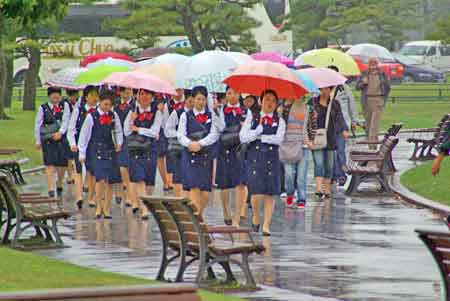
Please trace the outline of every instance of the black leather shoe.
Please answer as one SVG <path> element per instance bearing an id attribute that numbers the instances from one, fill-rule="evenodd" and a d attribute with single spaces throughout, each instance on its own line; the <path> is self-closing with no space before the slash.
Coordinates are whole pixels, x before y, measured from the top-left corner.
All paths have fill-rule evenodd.
<path id="1" fill-rule="evenodd" d="M 48 195 L 50 198 L 54 198 L 55 196 L 55 192 L 53 191 L 48 191 Z"/>
<path id="2" fill-rule="evenodd" d="M 260 227 L 259 223 L 258 225 L 252 224 L 252 226 L 253 232 L 257 232 L 255 233 L 259 232 Z"/>
<path id="3" fill-rule="evenodd" d="M 115 200 L 116 204 L 120 205 L 122 201 L 122 198 L 120 197 L 116 197 Z"/>
<path id="4" fill-rule="evenodd" d="M 106 215 L 105 214 L 104 219 L 112 219 L 112 216 L 110 215 Z"/>
<path id="5" fill-rule="evenodd" d="M 139 208 L 133 208 L 132 210 L 133 214 L 137 214 L 139 210 Z"/>
<path id="6" fill-rule="evenodd" d="M 96 215 L 96 219 L 101 219 L 102 215 L 98 214 Z"/>
<path id="7" fill-rule="evenodd" d="M 62 197 L 63 189 L 62 187 L 58 187 L 56 191 L 57 197 L 60 197 L 58 198 Z"/>
<path id="8" fill-rule="evenodd" d="M 127 207 L 132 207 L 132 205 L 131 204 L 126 202 L 125 205 Z"/>
<path id="9" fill-rule="evenodd" d="M 94 203 L 89 203 L 89 207 L 91 208 L 95 208 L 96 206 L 96 204 Z"/>
<path id="10" fill-rule="evenodd" d="M 232 225 L 232 220 L 230 219 L 225 219 L 224 221 L 225 225 L 230 226 Z"/>
<path id="11" fill-rule="evenodd" d="M 272 235 L 270 234 L 272 233 L 263 231 L 262 235 L 266 237 L 270 237 Z"/>
<path id="12" fill-rule="evenodd" d="M 76 202 L 76 203 L 78 210 L 81 210 L 83 206 L 83 200 L 80 200 Z"/>
<path id="13" fill-rule="evenodd" d="M 83 189 L 83 193 L 88 193 L 89 190 L 88 187 L 83 187 L 82 191 Z"/>
<path id="14" fill-rule="evenodd" d="M 145 221 L 149 220 L 149 216 L 147 215 L 145 215 L 140 218 L 144 221 Z"/>

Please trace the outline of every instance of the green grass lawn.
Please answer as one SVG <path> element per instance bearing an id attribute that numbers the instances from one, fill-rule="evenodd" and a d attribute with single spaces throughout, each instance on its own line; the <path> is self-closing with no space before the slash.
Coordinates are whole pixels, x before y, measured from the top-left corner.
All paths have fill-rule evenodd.
<path id="1" fill-rule="evenodd" d="M 22 252 L 0 247 L 0 256 L 1 260 L 0 269 L 0 292 L 7 292 L 23 290 L 53 289 L 60 288 L 92 287 L 99 286 L 122 286 L 131 285 L 154 284 L 158 282 L 145 279 L 138 278 L 82 267 L 30 253 Z M 222 295 L 200 290 L 199 294 L 203 301 L 239 301 L 239 298 Z"/>
<path id="2" fill-rule="evenodd" d="M 401 177 L 401 183 L 410 190 L 424 197 L 441 203 L 446 205 L 450 205 L 450 158 L 446 158 L 442 164 L 440 174 L 434 178 L 431 174 L 431 169 L 432 161 L 423 164 L 404 173 Z"/>

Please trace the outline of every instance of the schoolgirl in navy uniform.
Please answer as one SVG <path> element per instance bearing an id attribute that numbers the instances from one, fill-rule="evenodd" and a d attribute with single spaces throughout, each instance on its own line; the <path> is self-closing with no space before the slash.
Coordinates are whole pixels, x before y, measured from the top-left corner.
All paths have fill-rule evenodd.
<path id="1" fill-rule="evenodd" d="M 65 144 L 65 137 L 70 117 L 70 109 L 67 103 L 61 101 L 61 88 L 49 87 L 47 91 L 49 101 L 46 103 L 40 106 L 36 116 L 35 125 L 35 145 L 38 150 L 42 149 L 44 166 L 46 166 L 47 183 L 49 196 L 55 196 L 55 184 L 54 182 L 55 170 L 57 175 L 56 188 L 57 195 L 61 198 L 63 189 L 62 186 L 64 175 L 68 163 L 67 158 L 67 152 Z M 41 132 L 43 128 L 55 125 L 59 125 L 59 130 L 53 133 L 51 138 L 45 141 L 41 141 Z"/>
<path id="2" fill-rule="evenodd" d="M 246 177 L 246 172 L 244 160 L 238 159 L 237 152 L 239 144 L 239 132 L 246 118 L 248 111 L 244 106 L 240 104 L 240 94 L 235 91 L 231 88 L 227 86 L 226 93 L 226 103 L 220 110 L 220 115 L 221 123 L 225 126 L 221 130 L 222 134 L 219 143 L 219 154 L 217 164 L 216 182 L 221 192 L 224 218 L 225 224 L 239 226 L 241 209 L 247 196 Z M 232 222 L 229 205 L 230 189 L 236 189 L 236 204 L 234 217 Z M 236 144 L 224 145 L 222 141 L 222 137 L 234 134 L 237 136 Z"/>
<path id="3" fill-rule="evenodd" d="M 143 220 L 148 219 L 149 213 L 147 209 L 138 198 L 143 195 L 151 195 L 154 190 L 156 172 L 157 158 L 157 139 L 160 132 L 162 121 L 162 111 L 158 108 L 158 104 L 154 98 L 154 92 L 146 90 L 140 90 L 137 103 L 134 111 L 129 112 L 124 124 L 124 132 L 127 140 L 131 139 L 131 135 L 136 135 L 141 138 L 150 142 L 150 147 L 146 149 L 135 150 L 129 149 L 129 168 L 131 187 L 131 198 L 134 214 L 141 208 L 141 216 Z"/>
<path id="4" fill-rule="evenodd" d="M 177 134 L 179 123 L 180 118 L 183 113 L 193 109 L 193 98 L 190 90 L 184 90 L 184 97 L 183 106 L 174 107 L 172 112 L 168 118 L 164 130 L 165 134 L 168 139 L 177 139 Z M 173 175 L 172 180 L 174 187 L 175 196 L 179 197 L 184 196 L 188 197 L 188 194 L 183 193 L 182 183 L 183 177 L 183 168 L 181 162 L 181 155 L 171 155 L 169 150 L 168 158 L 168 162 L 170 162 L 171 169 Z"/>
<path id="5" fill-rule="evenodd" d="M 79 152 L 79 159 L 81 163 L 84 163 L 87 157 L 92 158 L 93 169 L 96 183 L 95 187 L 96 199 L 96 217 L 101 218 L 102 214 L 105 219 L 111 219 L 111 214 L 110 207 L 112 196 L 112 177 L 114 165 L 113 157 L 119 152 L 123 143 L 123 134 L 122 129 L 118 115 L 112 111 L 114 97 L 112 93 L 107 92 L 103 92 L 101 96 L 99 105 L 95 112 L 88 114 L 83 123 L 81 130 L 78 144 Z"/>
<path id="6" fill-rule="evenodd" d="M 201 216 L 207 205 L 212 184 L 212 162 L 213 160 L 211 146 L 219 139 L 218 117 L 208 109 L 207 102 L 207 89 L 202 86 L 198 86 L 192 89 L 192 94 L 194 98 L 194 108 L 182 114 L 180 118 L 177 135 L 181 145 L 185 147 L 182 152 L 182 168 L 184 169 L 183 182 L 183 189 L 190 191 L 190 198 Z"/>
<path id="7" fill-rule="evenodd" d="M 70 144 L 66 136 L 66 154 L 68 162 L 67 171 L 68 175 L 67 184 L 75 184 L 74 175 L 75 170 L 74 169 L 75 156 L 73 152 L 72 152 L 70 148 Z M 66 93 L 66 95 L 63 99 L 63 101 L 67 103 L 69 107 L 70 115 L 73 111 L 77 104 L 79 94 L 78 90 L 70 89 L 65 89 Z"/>
<path id="8" fill-rule="evenodd" d="M 175 111 L 182 110 L 185 104 L 185 98 L 184 89 L 180 88 L 177 88 L 176 91 L 177 94 L 169 99 L 165 104 L 163 112 L 163 125 L 164 135 L 168 140 L 168 137 L 165 130 L 167 126 L 167 122 L 171 114 Z M 173 182 L 173 178 L 175 170 L 175 164 L 176 158 L 172 158 L 167 149 L 166 157 L 167 185 L 170 191 L 172 187 L 174 188 L 175 183 Z M 175 138 L 174 136 L 170 138 Z"/>
<path id="9" fill-rule="evenodd" d="M 83 170 L 83 165 L 79 160 L 78 145 L 81 129 L 85 119 L 86 119 L 87 115 L 95 112 L 98 104 L 99 96 L 97 87 L 90 85 L 84 88 L 82 97 L 74 108 L 69 123 L 67 136 L 71 150 L 75 155 L 75 169 L 74 167 L 75 172 L 74 176 L 75 182 L 75 198 L 77 206 L 81 211 L 83 202 L 82 192 L 83 188 L 83 178 L 82 174 Z M 86 174 L 85 178 L 88 188 L 87 200 L 90 207 L 96 207 L 94 198 L 95 190 L 95 179 L 93 175 L 93 169 L 90 163 L 91 158 L 87 158 L 85 165 Z"/>
<path id="10" fill-rule="evenodd" d="M 264 198 L 264 221 L 262 229 L 264 236 L 270 236 L 270 227 L 274 206 L 274 197 L 280 194 L 281 190 L 280 175 L 280 164 L 278 148 L 284 138 L 286 125 L 283 119 L 276 112 L 278 101 L 277 93 L 271 90 L 266 90 L 261 94 L 262 104 L 260 115 L 248 115 L 240 134 L 240 139 L 242 143 L 249 143 L 247 154 L 248 163 L 247 172 L 247 183 L 252 202 L 253 216 L 252 224 L 255 231 L 259 231 L 260 224 L 259 207 L 259 202 Z"/>
<path id="11" fill-rule="evenodd" d="M 125 200 L 125 205 L 130 208 L 131 204 L 129 194 L 130 190 L 129 165 L 129 157 L 128 150 L 124 144 L 118 156 L 118 164 L 120 168 L 120 173 L 122 181 L 118 188 L 119 198 Z M 114 111 L 118 114 L 122 128 L 124 127 L 125 120 L 129 112 L 134 110 L 136 105 L 136 101 L 133 96 L 133 91 L 131 88 L 119 87 L 120 99 L 120 103 L 115 106 Z M 116 202 L 120 203 L 119 201 Z"/>

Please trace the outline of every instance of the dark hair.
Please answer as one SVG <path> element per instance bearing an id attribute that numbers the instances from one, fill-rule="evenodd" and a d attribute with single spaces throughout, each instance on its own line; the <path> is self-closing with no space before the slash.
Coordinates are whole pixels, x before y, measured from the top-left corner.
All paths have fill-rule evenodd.
<path id="1" fill-rule="evenodd" d="M 49 96 L 54 93 L 57 93 L 61 95 L 62 94 L 61 90 L 62 89 L 58 87 L 54 87 L 50 86 L 52 87 L 48 87 L 47 91 L 47 95 Z"/>
<path id="2" fill-rule="evenodd" d="M 126 90 L 128 88 L 121 86 L 118 87 L 119 92 L 122 92 Z"/>
<path id="3" fill-rule="evenodd" d="M 264 90 L 261 95 L 261 97 L 260 95 L 261 102 L 266 94 L 270 94 L 274 95 L 277 101 L 278 101 L 278 97 L 277 93 L 274 90 L 270 89 L 266 89 L 268 90 Z"/>
<path id="4" fill-rule="evenodd" d="M 155 96 L 156 93 L 153 91 L 145 89 L 139 89 L 139 94 L 143 91 L 152 95 Z"/>
<path id="5" fill-rule="evenodd" d="M 191 96 L 192 96 L 192 91 L 189 89 L 184 89 L 184 97 L 187 98 Z"/>
<path id="6" fill-rule="evenodd" d="M 335 71 L 338 72 L 339 72 L 339 68 L 337 66 L 331 65 L 326 68 L 330 69 Z"/>
<path id="7" fill-rule="evenodd" d="M 96 92 L 98 95 L 99 91 L 97 87 L 92 85 L 89 85 L 85 87 L 83 91 L 83 97 L 87 97 L 88 94 L 92 92 Z"/>
<path id="8" fill-rule="evenodd" d="M 74 89 L 66 89 L 66 94 L 69 96 L 73 96 L 78 95 L 79 91 Z"/>
<path id="9" fill-rule="evenodd" d="M 113 91 L 105 90 L 107 91 L 103 91 L 100 96 L 100 101 L 109 100 L 112 102 L 113 102 L 115 97 L 113 93 L 111 92 Z"/>
<path id="10" fill-rule="evenodd" d="M 192 89 L 192 95 L 194 98 L 197 94 L 201 94 L 206 97 L 207 97 L 208 93 L 207 88 L 204 86 L 197 86 Z"/>

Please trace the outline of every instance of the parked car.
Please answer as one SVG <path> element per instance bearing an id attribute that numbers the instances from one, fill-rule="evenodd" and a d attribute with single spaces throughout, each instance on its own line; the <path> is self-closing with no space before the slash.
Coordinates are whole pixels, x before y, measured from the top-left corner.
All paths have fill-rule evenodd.
<path id="1" fill-rule="evenodd" d="M 442 83 L 446 82 L 446 77 L 444 72 L 439 71 L 439 70 L 409 57 L 403 55 L 397 54 L 395 58 L 397 62 L 403 65 L 404 71 L 403 82 L 435 82 Z"/>
<path id="2" fill-rule="evenodd" d="M 392 82 L 401 82 L 403 75 L 403 67 L 401 64 L 397 63 L 393 55 L 385 48 L 381 46 L 374 44 L 358 44 L 351 47 L 346 53 L 352 56 L 355 60 L 361 72 L 362 72 L 368 69 L 368 61 L 370 57 L 377 57 L 380 63 L 379 66 L 385 73 Z"/>
<path id="3" fill-rule="evenodd" d="M 415 41 L 407 43 L 403 46 L 399 52 L 399 54 L 415 59 L 421 63 L 429 65 L 441 71 L 446 72 L 450 72 L 450 45 L 445 45 L 438 41 Z"/>

